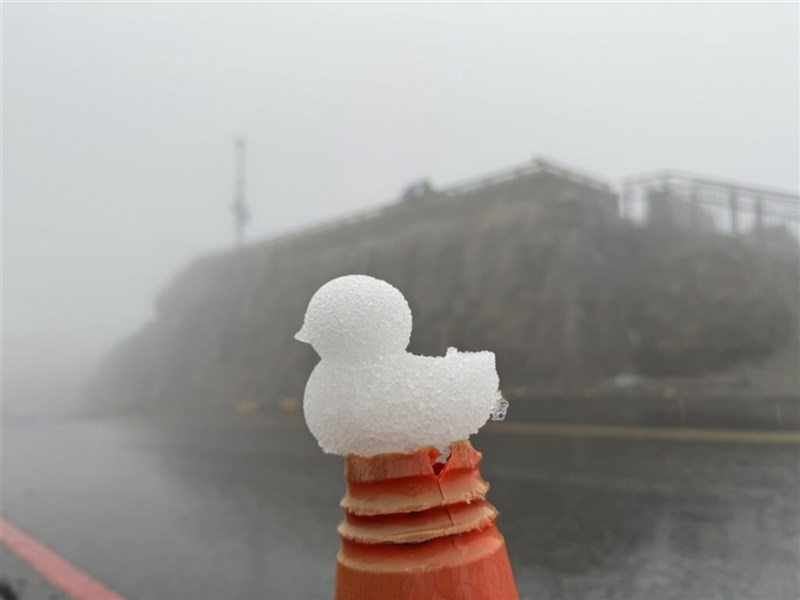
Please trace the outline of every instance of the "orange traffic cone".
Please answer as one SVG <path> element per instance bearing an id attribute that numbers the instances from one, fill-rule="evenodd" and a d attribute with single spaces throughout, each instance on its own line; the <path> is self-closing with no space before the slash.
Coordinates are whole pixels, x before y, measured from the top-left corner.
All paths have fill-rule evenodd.
<path id="1" fill-rule="evenodd" d="M 341 503 L 347 516 L 338 529 L 342 542 L 337 561 L 336 600 L 402 599 L 407 600 L 453 599 L 464 600 L 518 600 L 518 594 L 504 540 L 495 524 L 498 512 L 485 498 L 489 486 L 480 475 L 478 467 L 482 457 L 467 440 L 451 444 L 451 457 L 444 463 L 436 462 L 441 453 L 436 448 L 424 448 L 408 454 L 386 454 L 370 457 L 349 455 L 346 459 L 347 492 Z"/>

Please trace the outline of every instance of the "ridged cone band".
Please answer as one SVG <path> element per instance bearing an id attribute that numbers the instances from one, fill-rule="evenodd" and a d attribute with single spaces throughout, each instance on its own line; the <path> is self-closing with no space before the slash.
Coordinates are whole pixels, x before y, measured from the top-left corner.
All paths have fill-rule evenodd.
<path id="1" fill-rule="evenodd" d="M 489 486 L 480 475 L 479 466 L 482 457 L 467 440 L 450 444 L 451 455 L 447 461 L 439 463 L 440 453 L 436 448 L 423 448 L 408 454 L 385 454 L 371 457 L 347 456 L 345 470 L 347 491 L 341 503 L 346 515 L 338 530 L 343 542 L 337 558 L 336 600 L 427 600 L 431 599 L 476 600 L 519 600 L 504 540 L 495 524 L 498 511 L 485 499 Z"/>

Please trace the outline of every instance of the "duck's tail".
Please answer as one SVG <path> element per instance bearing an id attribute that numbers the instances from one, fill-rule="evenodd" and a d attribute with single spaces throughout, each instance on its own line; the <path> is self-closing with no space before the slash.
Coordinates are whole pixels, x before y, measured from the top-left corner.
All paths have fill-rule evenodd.
<path id="1" fill-rule="evenodd" d="M 509 406 L 509 404 L 507 400 L 503 398 L 502 393 L 498 391 L 496 399 L 495 404 L 491 412 L 491 419 L 495 421 L 499 421 L 504 420 Z"/>

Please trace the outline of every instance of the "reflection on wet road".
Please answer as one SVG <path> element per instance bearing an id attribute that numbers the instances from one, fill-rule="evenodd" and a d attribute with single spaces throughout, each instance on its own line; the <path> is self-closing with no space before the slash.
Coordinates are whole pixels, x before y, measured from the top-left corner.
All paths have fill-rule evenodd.
<path id="1" fill-rule="evenodd" d="M 237 424 L 220 418 L 157 422 L 133 421 L 6 422 L 3 426 L 3 515 L 83 569 L 129 598 L 146 600 L 305 599 L 331 598 L 343 482 L 341 459 L 322 455 L 305 429 L 294 421 Z M 490 499 L 502 512 L 499 524 L 506 537 L 523 598 L 603 598 L 788 600 L 800 597 L 798 570 L 800 535 L 800 445 L 514 435 L 486 432 L 472 441 L 484 455 L 483 473 L 492 485 Z"/>

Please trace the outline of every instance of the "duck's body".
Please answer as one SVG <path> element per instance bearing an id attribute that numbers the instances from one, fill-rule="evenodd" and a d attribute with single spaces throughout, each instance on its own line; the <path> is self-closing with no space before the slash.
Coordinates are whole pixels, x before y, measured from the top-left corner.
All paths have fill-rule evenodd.
<path id="1" fill-rule="evenodd" d="M 477 432 L 496 410 L 500 401 L 494 354 L 490 352 L 466 353 L 452 353 L 444 357 L 417 356 L 404 352 L 355 363 L 322 360 L 315 368 L 308 382 L 304 398 L 304 411 L 308 426 L 325 452 L 345 455 L 351 453 L 367 456 L 384 453 L 409 451 L 426 446 L 446 447 L 450 442 L 465 439 Z"/>
<path id="2" fill-rule="evenodd" d="M 354 275 L 336 279 L 323 286 L 311 299 L 303 328 L 296 337 L 313 345 L 321 357 L 306 386 L 303 406 L 307 424 L 324 451 L 341 455 L 358 454 L 363 456 L 410 451 L 426 446 L 447 447 L 451 442 L 466 439 L 477 431 L 492 415 L 503 415 L 505 403 L 500 395 L 494 354 L 490 352 L 460 353 L 451 348 L 445 357 L 416 356 L 405 351 L 411 332 L 411 312 L 400 291 L 385 282 L 364 276 Z"/>

